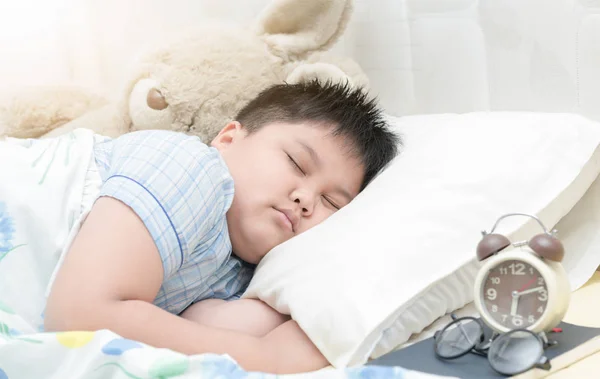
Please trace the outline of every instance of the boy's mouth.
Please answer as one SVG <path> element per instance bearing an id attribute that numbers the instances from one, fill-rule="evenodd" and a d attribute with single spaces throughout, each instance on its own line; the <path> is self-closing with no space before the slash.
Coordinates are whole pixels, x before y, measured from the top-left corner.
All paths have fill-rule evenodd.
<path id="1" fill-rule="evenodd" d="M 278 213 L 279 221 L 287 228 L 293 233 L 295 233 L 297 221 L 297 218 L 291 210 L 282 209 L 274 208 L 279 214 Z"/>

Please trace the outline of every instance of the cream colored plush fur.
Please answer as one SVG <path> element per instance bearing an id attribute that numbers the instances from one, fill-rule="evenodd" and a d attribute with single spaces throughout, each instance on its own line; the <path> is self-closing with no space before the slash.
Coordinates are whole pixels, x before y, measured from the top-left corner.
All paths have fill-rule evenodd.
<path id="1" fill-rule="evenodd" d="M 79 127 L 90 128 L 104 135 L 117 136 L 130 131 L 144 129 L 169 129 L 197 135 L 206 143 L 251 99 L 268 86 L 284 82 L 295 83 L 315 78 L 334 81 L 347 80 L 353 85 L 367 87 L 368 80 L 358 65 L 349 58 L 331 56 L 326 52 L 339 38 L 344 31 L 352 12 L 352 0 L 274 0 L 256 19 L 254 25 L 245 27 L 220 24 L 206 25 L 180 38 L 169 41 L 143 57 L 137 64 L 118 101 L 110 102 L 77 88 L 41 88 L 13 94 L 7 99 L 0 99 L 0 135 L 35 137 L 56 135 Z"/>

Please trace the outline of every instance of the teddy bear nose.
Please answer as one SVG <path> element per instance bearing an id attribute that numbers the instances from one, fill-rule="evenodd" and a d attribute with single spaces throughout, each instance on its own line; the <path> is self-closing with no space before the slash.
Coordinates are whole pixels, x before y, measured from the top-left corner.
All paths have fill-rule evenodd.
<path id="1" fill-rule="evenodd" d="M 155 110 L 162 110 L 168 107 L 168 103 L 166 101 L 164 97 L 158 89 L 154 88 L 153 88 L 148 91 L 147 98 L 147 103 L 149 107 Z"/>

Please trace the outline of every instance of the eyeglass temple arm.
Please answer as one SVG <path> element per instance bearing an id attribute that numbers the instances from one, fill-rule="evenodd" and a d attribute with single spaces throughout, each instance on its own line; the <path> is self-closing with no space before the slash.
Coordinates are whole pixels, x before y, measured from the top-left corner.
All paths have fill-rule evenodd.
<path id="1" fill-rule="evenodd" d="M 550 361 L 546 356 L 542 356 L 538 362 L 534 365 L 534 367 L 547 371 L 551 370 L 552 366 Z"/>

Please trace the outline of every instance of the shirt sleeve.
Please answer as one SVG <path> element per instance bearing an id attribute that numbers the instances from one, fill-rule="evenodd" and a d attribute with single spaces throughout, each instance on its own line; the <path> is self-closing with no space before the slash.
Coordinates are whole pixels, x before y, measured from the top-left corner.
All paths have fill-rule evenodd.
<path id="1" fill-rule="evenodd" d="M 245 289 L 244 289 L 242 290 L 241 290 L 236 293 L 235 293 L 225 300 L 228 301 L 240 300 L 245 291 Z"/>
<path id="2" fill-rule="evenodd" d="M 241 267 L 235 271 L 233 275 L 229 275 L 225 279 L 225 293 L 230 293 L 233 295 L 223 298 L 228 301 L 239 300 L 244 295 L 256 269 L 256 265 L 245 262 L 238 258 L 233 258 Z"/>
<path id="3" fill-rule="evenodd" d="M 233 181 L 225 164 L 217 150 L 204 144 L 199 138 L 168 131 L 141 131 L 126 134 L 114 140 L 112 148 L 108 173 L 98 196 L 110 196 L 128 205 L 141 219 L 150 233 L 157 247 L 162 259 L 165 280 L 175 273 L 216 224 L 225 216 L 233 198 Z"/>

